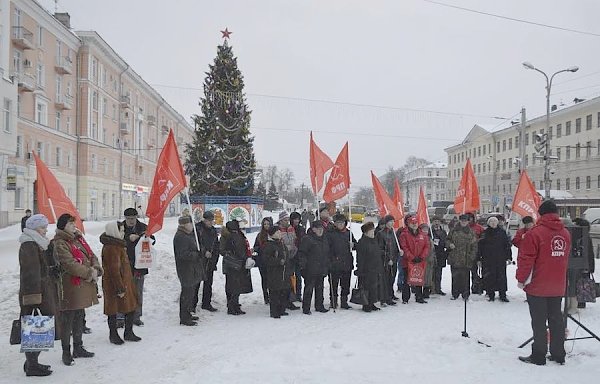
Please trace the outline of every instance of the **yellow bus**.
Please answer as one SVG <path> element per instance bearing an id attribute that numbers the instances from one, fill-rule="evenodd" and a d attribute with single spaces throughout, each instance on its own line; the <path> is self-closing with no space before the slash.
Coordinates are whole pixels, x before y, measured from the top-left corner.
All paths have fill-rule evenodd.
<path id="1" fill-rule="evenodd" d="M 361 223 L 363 222 L 367 208 L 366 206 L 358 205 L 352 205 L 351 209 L 352 211 L 352 215 L 351 220 L 352 222 Z M 344 213 L 348 218 L 348 206 L 347 206 L 345 207 L 344 208 Z"/>

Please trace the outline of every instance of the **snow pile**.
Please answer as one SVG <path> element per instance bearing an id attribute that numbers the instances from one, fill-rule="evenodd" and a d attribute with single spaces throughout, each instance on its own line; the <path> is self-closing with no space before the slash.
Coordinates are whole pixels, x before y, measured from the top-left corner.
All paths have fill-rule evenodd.
<path id="1" fill-rule="evenodd" d="M 165 219 L 164 229 L 157 234 L 158 261 L 147 277 L 143 319 L 147 325 L 135 329 L 143 341 L 116 346 L 109 343 L 106 321 L 101 304 L 87 309 L 87 320 L 94 333 L 84 336 L 84 345 L 97 355 L 91 359 L 77 359 L 74 367 L 66 367 L 60 362 L 61 350 L 59 342 L 53 351 L 42 353 L 40 362 L 51 364 L 55 372 L 44 381 L 50 383 L 78 382 L 99 383 L 117 379 L 124 383 L 376 383 L 395 381 L 408 381 L 456 383 L 482 383 L 531 382 L 533 377 L 543 383 L 574 382 L 596 382 L 600 377 L 600 343 L 594 340 L 567 341 L 567 365 L 561 366 L 551 363 L 544 367 L 522 364 L 516 356 L 529 354 L 529 346 L 523 349 L 516 348 L 531 336 L 530 321 L 524 293 L 516 288 L 513 265 L 509 267 L 509 303 L 487 302 L 483 296 L 474 296 L 468 305 L 468 338 L 461 337 L 464 305 L 462 300 L 451 301 L 448 297 L 433 296 L 426 305 L 415 304 L 414 297 L 409 304 L 385 308 L 375 313 L 364 313 L 357 308 L 307 316 L 298 311 L 290 311 L 290 316 L 277 320 L 269 318 L 268 306 L 263 304 L 258 269 L 252 269 L 254 292 L 240 297 L 245 316 L 227 316 L 225 307 L 224 278 L 220 270 L 215 273 L 213 304 L 220 310 L 215 313 L 200 310 L 198 327 L 180 327 L 178 316 L 179 283 L 176 275 L 172 249 L 172 239 L 177 227 L 176 218 Z M 22 368 L 24 358 L 16 346 L 8 346 L 10 323 L 18 314 L 18 225 L 0 231 L 0 341 L 6 343 L 0 351 L 0 383 L 32 382 L 24 376 Z M 600 304 L 590 304 L 578 316 L 583 323 L 600 334 Z M 98 238 L 106 223 L 88 221 L 86 238 L 96 253 L 100 254 L 101 245 Z M 570 320 L 568 326 L 572 336 L 586 336 L 585 332 Z M 450 292 L 450 271 L 444 270 L 443 290 Z M 352 225 L 355 236 L 360 237 L 359 225 Z M 257 232 L 248 236 L 252 245 Z M 479 340 L 492 346 L 479 345 Z"/>

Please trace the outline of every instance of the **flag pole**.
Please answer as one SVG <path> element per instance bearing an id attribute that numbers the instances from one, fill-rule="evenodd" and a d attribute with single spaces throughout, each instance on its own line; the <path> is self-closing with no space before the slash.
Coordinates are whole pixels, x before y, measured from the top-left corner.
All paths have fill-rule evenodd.
<path id="1" fill-rule="evenodd" d="M 198 252 L 199 250 L 200 252 L 200 245 L 199 243 L 197 231 L 192 214 L 191 210 L 190 212 L 190 217 L 192 221 L 195 238 Z M 190 207 L 191 209 L 191 202 L 189 192 L 189 187 L 186 186 L 185 190 L 188 204 Z"/>
<path id="2" fill-rule="evenodd" d="M 318 186 L 317 180 L 318 180 L 316 173 L 315 171 L 315 199 L 317 203 L 317 207 L 316 209 L 317 213 L 316 215 L 317 219 L 320 219 L 320 202 L 318 194 L 319 191 L 317 190 Z"/>
<path id="3" fill-rule="evenodd" d="M 426 205 L 425 210 L 425 211 L 427 218 L 427 222 L 429 229 L 431 239 L 433 240 L 433 231 L 432 231 L 430 218 L 428 210 Z M 423 193 L 424 197 L 426 196 L 425 191 L 425 187 L 423 187 Z M 427 203 L 427 201 L 425 198 L 425 202 Z"/>
<path id="4" fill-rule="evenodd" d="M 351 188 L 350 185 L 348 189 L 349 205 L 349 235 L 350 249 L 352 252 L 352 214 L 351 205 L 352 207 L 351 198 Z"/>
<path id="5" fill-rule="evenodd" d="M 52 201 L 48 196 L 48 201 L 50 206 L 53 218 L 55 223 L 57 223 L 57 219 L 55 211 L 53 205 Z"/>

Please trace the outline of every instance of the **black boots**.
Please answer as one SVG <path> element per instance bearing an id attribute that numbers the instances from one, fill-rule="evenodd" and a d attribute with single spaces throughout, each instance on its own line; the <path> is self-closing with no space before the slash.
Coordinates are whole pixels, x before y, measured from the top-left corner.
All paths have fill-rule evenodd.
<path id="1" fill-rule="evenodd" d="M 141 338 L 134 334 L 133 330 L 134 318 L 133 319 L 134 312 L 126 314 L 125 319 L 125 323 L 124 340 L 136 342 L 141 341 Z"/>
<path id="2" fill-rule="evenodd" d="M 72 357 L 75 358 L 89 358 L 94 357 L 95 354 L 84 349 L 82 345 L 74 345 L 73 350 Z"/>
<path id="3" fill-rule="evenodd" d="M 122 345 L 124 342 L 119 335 L 117 331 L 117 322 L 116 315 L 109 315 L 108 317 L 109 335 L 109 341 L 113 344 L 118 345 Z"/>
<path id="4" fill-rule="evenodd" d="M 337 307 L 338 301 L 338 297 L 336 296 L 331 297 L 330 295 L 330 308 L 336 309 Z"/>
<path id="5" fill-rule="evenodd" d="M 52 372 L 49 365 L 39 364 L 38 359 L 40 352 L 25 352 L 26 360 L 23 368 L 26 376 L 49 376 Z"/>
<path id="6" fill-rule="evenodd" d="M 70 351 L 70 345 L 68 350 L 63 349 L 62 357 L 62 361 L 64 365 L 70 366 L 74 364 L 74 361 Z"/>
<path id="7" fill-rule="evenodd" d="M 341 296 L 340 305 L 341 308 L 344 309 L 349 309 L 353 308 L 348 304 L 348 301 L 347 296 Z"/>

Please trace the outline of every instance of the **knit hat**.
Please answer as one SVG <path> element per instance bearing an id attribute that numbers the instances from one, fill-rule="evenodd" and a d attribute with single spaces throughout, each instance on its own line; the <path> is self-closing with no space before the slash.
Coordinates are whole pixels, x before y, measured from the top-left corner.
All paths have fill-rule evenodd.
<path id="1" fill-rule="evenodd" d="M 64 213 L 58 218 L 57 223 L 57 228 L 61 230 L 64 230 L 68 222 L 74 222 L 75 220 L 74 216 L 71 215 L 67 213 Z"/>
<path id="2" fill-rule="evenodd" d="M 462 214 L 459 216 L 459 220 L 464 220 L 468 221 L 470 219 L 468 214 Z"/>
<path id="3" fill-rule="evenodd" d="M 362 233 L 366 233 L 371 230 L 374 230 L 375 226 L 373 222 L 367 222 L 361 226 L 361 229 Z"/>
<path id="4" fill-rule="evenodd" d="M 506 221 L 504 215 L 500 215 L 502 214 L 494 216 L 500 221 Z"/>
<path id="5" fill-rule="evenodd" d="M 333 217 L 333 221 L 336 222 L 347 222 L 347 219 L 345 215 L 341 213 L 336 213 Z"/>
<path id="6" fill-rule="evenodd" d="M 41 214 L 36 214 L 29 217 L 26 221 L 26 228 L 33 230 L 38 229 L 36 228 L 44 227 L 48 226 L 48 220 L 45 215 Z"/>
<path id="7" fill-rule="evenodd" d="M 301 220 L 301 214 L 295 211 L 290 214 L 290 220 L 292 221 L 296 219 Z"/>
<path id="8" fill-rule="evenodd" d="M 215 216 L 213 212 L 209 210 L 208 210 L 203 213 L 203 218 L 207 220 L 214 220 Z"/>
<path id="9" fill-rule="evenodd" d="M 189 223 L 192 223 L 192 219 L 191 216 L 184 215 L 179 217 L 178 222 L 181 226 L 182 225 Z"/>
<path id="10" fill-rule="evenodd" d="M 279 226 L 275 225 L 270 227 L 267 232 L 269 236 L 273 236 L 276 232 L 280 230 Z"/>
<path id="11" fill-rule="evenodd" d="M 318 211 L 319 213 L 324 211 L 329 209 L 327 208 L 329 208 L 327 204 L 321 204 Z"/>
<path id="12" fill-rule="evenodd" d="M 289 214 L 285 211 L 283 211 L 279 213 L 279 221 L 281 221 L 285 219 L 288 219 L 288 221 L 290 217 Z"/>
<path id="13" fill-rule="evenodd" d="M 311 223 L 311 228 L 323 228 L 323 222 L 322 224 L 321 220 L 316 220 Z"/>
<path id="14" fill-rule="evenodd" d="M 386 225 L 389 221 L 393 221 L 396 219 L 391 215 L 386 215 L 383 219 L 384 223 L 386 223 Z"/>
<path id="15" fill-rule="evenodd" d="M 525 216 L 524 218 L 523 216 L 522 223 L 525 224 L 533 223 L 533 218 L 530 216 Z"/>
<path id="16" fill-rule="evenodd" d="M 127 217 L 137 217 L 138 215 L 138 213 L 136 209 L 134 208 L 128 208 L 124 210 L 124 216 Z"/>
<path id="17" fill-rule="evenodd" d="M 540 206 L 538 210 L 538 214 L 542 215 L 550 213 L 558 213 L 558 208 L 554 201 L 552 200 L 545 200 Z"/>

